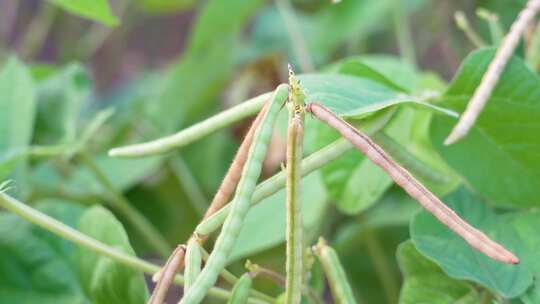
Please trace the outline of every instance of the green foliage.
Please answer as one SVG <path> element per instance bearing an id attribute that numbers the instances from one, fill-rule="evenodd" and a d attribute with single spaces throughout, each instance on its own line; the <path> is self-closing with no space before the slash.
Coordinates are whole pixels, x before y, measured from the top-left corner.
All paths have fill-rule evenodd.
<path id="1" fill-rule="evenodd" d="M 99 256 L 83 248 L 77 247 L 74 257 L 74 263 L 81 281 L 83 289 L 90 300 L 94 303 L 145 303 L 147 298 L 147 292 L 144 280 L 141 273 L 118 264 L 109 258 Z M 127 235 L 124 230 L 121 223 L 107 210 L 98 206 L 89 209 L 82 214 L 77 226 L 79 231 L 116 249 L 131 255 L 135 254 L 129 242 Z"/>
<path id="2" fill-rule="evenodd" d="M 466 282 L 450 278 L 434 263 L 419 253 L 416 249 L 412 241 L 401 243 L 397 250 L 397 258 L 402 272 L 404 276 L 404 283 L 400 295 L 399 304 L 425 303 L 444 304 L 459 303 L 468 304 L 479 303 L 481 299 L 479 294 L 472 285 Z"/>
<path id="3" fill-rule="evenodd" d="M 79 0 L 75 1 L 67 0 L 47 0 L 50 2 L 73 14 L 77 15 L 81 17 L 90 19 L 104 24 L 108 26 L 115 26 L 119 24 L 119 20 L 112 13 L 109 5 L 108 0 Z"/>
<path id="4" fill-rule="evenodd" d="M 540 105 L 537 97 L 540 92 L 540 80 L 520 59 L 513 57 L 508 64 L 484 111 L 467 137 L 463 141 L 446 148 L 441 144 L 456 121 L 448 117 L 436 116 L 432 125 L 432 140 L 435 147 L 447 162 L 477 191 L 497 205 L 526 207 L 539 205 L 540 189 L 540 156 L 534 147 L 540 144 L 538 133 L 540 126 Z M 494 54 L 494 50 L 481 50 L 473 53 L 466 58 L 443 97 L 440 105 L 461 112 L 470 99 L 482 76 Z"/>
<path id="5" fill-rule="evenodd" d="M 523 295 L 533 282 L 533 275 L 536 262 L 531 259 L 531 255 L 534 251 L 539 241 L 538 234 L 526 234 L 527 232 L 540 228 L 537 221 L 531 221 L 532 217 L 537 212 L 527 213 L 519 213 L 497 214 L 484 205 L 481 199 L 462 188 L 443 198 L 444 202 L 470 223 L 479 228 L 488 235 L 507 247 L 512 249 L 521 260 L 519 265 L 508 265 L 493 261 L 471 248 L 462 240 L 424 211 L 416 216 L 411 223 L 411 237 L 419 252 L 436 262 L 450 277 L 458 279 L 465 279 L 476 282 L 481 285 L 506 298 L 513 298 Z"/>

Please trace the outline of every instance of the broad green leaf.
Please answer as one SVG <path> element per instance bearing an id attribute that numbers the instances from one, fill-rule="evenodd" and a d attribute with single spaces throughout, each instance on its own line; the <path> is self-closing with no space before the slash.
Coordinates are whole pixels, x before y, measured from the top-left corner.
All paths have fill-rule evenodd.
<path id="1" fill-rule="evenodd" d="M 540 237 L 538 233 L 529 234 L 530 231 L 540 231 L 540 226 L 537 221 L 520 222 L 523 214 L 513 214 L 499 215 L 485 206 L 481 199 L 473 195 L 462 187 L 442 199 L 446 204 L 464 219 L 513 252 L 521 259 L 520 264 L 514 265 L 509 265 L 494 261 L 469 246 L 460 238 L 439 222 L 430 214 L 425 211 L 417 215 L 411 223 L 411 237 L 415 244 L 418 251 L 439 265 L 447 275 L 453 278 L 473 281 L 506 298 L 513 298 L 522 295 L 533 282 L 532 272 L 536 268 L 537 260 L 534 256 L 540 241 Z M 535 216 L 539 215 L 535 212 Z"/>
<path id="2" fill-rule="evenodd" d="M 457 121 L 453 118 L 438 116 L 433 120 L 431 131 L 434 146 L 453 169 L 463 176 L 472 187 L 491 201 L 499 205 L 526 207 L 540 205 L 540 155 L 537 151 L 540 144 L 540 119 L 540 101 L 540 79 L 518 57 L 512 57 L 509 62 L 486 106 L 466 138 L 450 146 L 443 146 L 443 141 Z M 439 105 L 461 113 L 473 94 L 494 54 L 494 50 L 489 49 L 476 51 L 466 58 Z"/>
<path id="3" fill-rule="evenodd" d="M 452 304 L 456 303 L 467 304 L 473 304 L 481 302 L 480 296 L 476 289 L 469 283 L 450 278 L 434 263 L 420 254 L 415 248 L 413 242 L 409 240 L 403 243 L 398 247 L 397 254 L 398 261 L 401 270 L 404 276 L 404 282 L 400 294 L 399 304 L 419 304 L 423 303 L 440 304 Z"/>
<path id="4" fill-rule="evenodd" d="M 13 163 L 6 164 L 1 161 L 8 159 L 12 160 L 13 155 L 23 150 L 30 144 L 33 134 L 36 105 L 34 91 L 34 85 L 29 71 L 24 64 L 14 57 L 10 57 L 0 71 L 0 173 L 11 171 L 14 165 Z M 17 173 L 18 183 L 23 184 L 24 165 L 24 161 Z M 0 175 L 0 179 L 5 178 L 7 175 Z"/>
<path id="5" fill-rule="evenodd" d="M 0 213 L 0 296 L 1 302 L 10 303 L 35 303 L 60 304 L 83 303 L 87 301 L 82 292 L 70 262 L 73 251 L 73 245 L 46 231 L 23 220 L 12 214 Z M 72 204 L 46 202 L 36 207 L 41 211 L 73 227 L 82 212 L 81 208 L 77 207 Z"/>
<path id="6" fill-rule="evenodd" d="M 230 261 L 236 260 L 277 245 L 285 241 L 285 191 L 281 190 L 254 207 L 250 209 L 242 227 L 239 237 L 230 256 Z M 310 237 L 309 232 L 316 233 L 321 220 L 324 216 L 327 204 L 327 198 L 325 190 L 321 183 L 319 173 L 313 173 L 303 179 L 301 185 L 301 191 L 302 211 L 306 235 L 306 242 Z"/>
<path id="7" fill-rule="evenodd" d="M 104 24 L 108 26 L 114 26 L 118 25 L 119 21 L 112 13 L 109 5 L 108 0 L 47 0 L 54 4 L 71 13 L 81 17 L 90 19 Z"/>
<path id="8" fill-rule="evenodd" d="M 116 263 L 109 258 L 100 256 L 83 248 L 77 247 L 75 254 L 74 261 L 82 286 L 87 296 L 91 299 L 92 303 L 98 304 L 129 303 L 145 303 L 148 293 L 142 274 L 136 271 Z M 120 222 L 107 210 L 99 206 L 88 209 L 81 217 L 78 224 L 78 230 L 89 236 L 126 253 L 130 255 L 135 255 L 127 236 Z"/>
<path id="9" fill-rule="evenodd" d="M 397 91 L 410 92 L 417 88 L 418 76 L 414 67 L 407 62 L 394 57 L 379 55 L 363 55 L 365 56 L 350 57 L 337 64 L 338 65 L 337 72 L 341 74 L 345 74 L 370 79 L 385 85 Z"/>
<path id="10" fill-rule="evenodd" d="M 367 79 L 347 75 L 325 74 L 306 74 L 297 76 L 307 92 L 308 102 L 315 102 L 323 104 L 338 115 L 347 118 L 361 118 L 376 111 L 400 104 L 411 104 L 429 108 L 452 116 L 453 114 L 441 108 L 436 107 L 417 98 L 400 93 L 380 83 Z"/>

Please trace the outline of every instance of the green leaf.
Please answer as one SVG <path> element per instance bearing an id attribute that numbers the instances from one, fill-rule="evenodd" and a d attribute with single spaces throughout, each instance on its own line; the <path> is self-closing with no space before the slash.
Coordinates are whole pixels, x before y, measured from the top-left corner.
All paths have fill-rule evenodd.
<path id="1" fill-rule="evenodd" d="M 361 78 L 347 75 L 325 74 L 306 74 L 297 76 L 308 93 L 307 102 L 316 102 L 324 105 L 338 115 L 347 118 L 361 118 L 376 111 L 400 104 L 412 104 L 433 109 L 448 115 L 453 115 L 443 109 L 439 108 L 413 97 L 405 95 L 394 90 L 385 85 L 365 78 Z"/>
<path id="2" fill-rule="evenodd" d="M 509 62 L 485 108 L 466 138 L 448 147 L 441 144 L 457 121 L 448 117 L 438 116 L 434 118 L 431 130 L 433 143 L 435 147 L 452 168 L 462 175 L 473 188 L 491 201 L 499 205 L 527 207 L 526 206 L 540 206 L 540 155 L 537 151 L 540 144 L 540 119 L 540 103 L 537 98 L 540 94 L 540 79 L 518 57 L 512 57 Z M 450 86 L 442 98 L 441 106 L 462 112 L 473 94 L 494 54 L 494 49 L 476 51 L 466 58 Z"/>
<path id="3" fill-rule="evenodd" d="M 397 254 L 398 262 L 401 270 L 404 276 L 404 282 L 400 294 L 399 304 L 417 304 L 421 303 L 442 304 L 451 304 L 455 303 L 468 304 L 480 303 L 480 296 L 473 286 L 466 282 L 453 279 L 444 274 L 440 268 L 434 263 L 420 254 L 415 248 L 413 242 L 409 240 L 403 243 L 398 247 Z"/>
<path id="4" fill-rule="evenodd" d="M 464 240 L 460 238 L 439 222 L 430 214 L 425 211 L 417 215 L 411 223 L 411 236 L 419 252 L 435 262 L 452 278 L 471 280 L 506 298 L 513 298 L 522 295 L 533 282 L 531 271 L 536 268 L 537 260 L 534 256 L 540 241 L 539 233 L 527 234 L 532 231 L 539 231 L 540 227 L 537 220 L 533 221 L 521 221 L 522 214 L 517 213 L 498 215 L 486 207 L 482 200 L 461 188 L 443 199 L 446 204 L 467 221 L 516 254 L 521 260 L 519 265 L 509 265 L 494 261 L 467 245 Z M 535 216 L 539 215 L 535 212 Z"/>
<path id="5" fill-rule="evenodd" d="M 285 191 L 281 190 L 250 209 L 242 227 L 239 237 L 230 256 L 230 261 L 236 260 L 277 245 L 285 241 Z M 325 213 L 327 200 L 326 193 L 321 183 L 320 176 L 318 173 L 313 173 L 302 179 L 301 188 L 302 213 L 306 232 L 316 232 Z"/>
<path id="6" fill-rule="evenodd" d="M 34 120 L 36 109 L 36 105 L 34 93 L 34 85 L 29 70 L 16 57 L 10 57 L 0 72 L 0 173 L 4 171 L 10 171 L 14 163 L 7 165 L 1 161 L 6 159 L 13 160 L 13 153 L 20 152 L 24 150 L 30 143 L 32 138 L 34 126 Z M 24 161 L 18 173 L 18 178 L 21 178 L 20 174 L 24 174 Z M 0 175 L 0 179 L 6 178 L 6 175 Z"/>
<path id="7" fill-rule="evenodd" d="M 366 55 L 347 58 L 338 64 L 337 72 L 341 74 L 353 75 L 353 76 L 366 78 L 385 85 L 392 89 L 397 91 L 410 92 L 414 90 L 417 86 L 418 76 L 414 67 L 407 62 L 395 57 L 380 55 Z"/>
<path id="8" fill-rule="evenodd" d="M 119 20 L 112 13 L 109 4 L 107 0 L 48 0 L 48 1 L 69 12 L 78 16 L 96 21 L 104 24 L 108 26 L 115 26 L 119 24 Z"/>
<path id="9" fill-rule="evenodd" d="M 74 262 L 84 290 L 93 303 L 97 304 L 101 303 L 105 304 L 120 303 L 145 303 L 148 295 L 144 279 L 142 274 L 129 268 L 118 264 L 109 258 L 96 255 L 86 249 L 78 247 L 75 253 Z M 88 209 L 81 217 L 78 224 L 78 230 L 91 237 L 128 254 L 135 255 L 127 236 L 121 224 L 108 210 L 98 206 Z"/>
<path id="10" fill-rule="evenodd" d="M 25 221 L 12 214 L 0 213 L 0 299 L 6 303 L 37 303 L 58 304 L 84 303 L 86 300 L 78 283 L 76 275 L 73 271 L 70 261 L 73 251 L 73 245 L 46 231 Z M 47 202 L 39 205 L 37 209 L 67 224 L 72 227 L 82 212 L 81 208 L 71 204 L 55 202 Z"/>

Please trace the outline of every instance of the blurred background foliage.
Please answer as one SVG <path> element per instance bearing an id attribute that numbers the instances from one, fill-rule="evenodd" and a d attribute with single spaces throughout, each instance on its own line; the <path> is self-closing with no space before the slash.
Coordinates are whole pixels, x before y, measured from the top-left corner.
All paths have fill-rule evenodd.
<path id="1" fill-rule="evenodd" d="M 172 133 L 256 95 L 273 90 L 279 83 L 286 81 L 286 64 L 290 61 L 298 73 L 325 72 L 364 76 L 394 91 L 416 94 L 429 90 L 442 92 L 468 53 L 476 48 L 454 24 L 454 11 L 465 11 L 471 27 L 486 41 L 491 41 L 488 23 L 474 14 L 479 7 L 496 13 L 505 31 L 526 1 L 484 0 L 344 0 L 334 5 L 328 0 L 265 1 L 261 0 L 133 0 L 98 1 L 82 10 L 63 0 L 1 0 L 0 5 L 0 63 L 0 179 L 15 178 L 14 196 L 70 225 L 97 237 L 102 233 L 91 228 L 102 223 L 117 233 L 111 243 L 146 259 L 162 264 L 163 258 L 115 205 L 115 191 L 123 193 L 131 205 L 155 226 L 170 247 L 187 240 L 217 188 L 250 122 L 245 121 L 170 154 L 139 159 L 112 159 L 105 154 L 111 147 L 152 139 Z M 403 280 L 395 253 L 399 244 L 399 262 L 405 275 L 415 275 L 413 259 L 421 259 L 409 240 L 409 222 L 420 208 L 375 167 L 353 151 L 304 180 L 304 217 L 310 244 L 323 234 L 339 253 L 360 303 L 397 303 Z M 75 247 L 3 211 L 0 215 L 0 303 L 80 303 L 109 303 L 89 288 L 86 275 L 98 261 L 77 262 L 81 253 Z M 278 193 L 251 210 L 233 254 L 230 269 L 240 275 L 246 257 L 260 265 L 284 273 L 284 219 L 283 193 Z M 443 183 L 424 182 L 440 196 L 456 188 L 460 180 L 430 145 L 429 124 L 431 112 L 410 106 L 400 106 L 375 113 L 359 124 L 392 116 L 385 133 L 444 176 Z M 284 158 L 284 122 L 272 139 L 263 174 L 265 178 L 277 173 Z M 309 154 L 336 138 L 335 134 L 309 119 L 306 150 Z M 478 286 L 455 282 L 428 260 L 421 267 L 430 268 L 458 293 L 472 291 L 471 303 L 478 303 Z M 509 197 L 498 203 L 497 192 L 484 194 L 499 205 L 519 205 L 530 197 Z M 276 296 L 283 290 L 269 281 L 257 280 L 256 287 Z M 81 155 L 89 157 L 109 182 L 112 190 L 87 167 Z M 311 283 L 329 299 L 319 271 L 315 270 Z M 133 304 L 147 294 L 133 294 L 135 284 L 116 288 L 134 297 Z M 443 118 L 433 127 L 440 142 L 448 124 Z M 294 17 L 301 40 L 288 27 L 287 16 Z M 28 146 L 49 147 L 29 155 L 20 152 Z M 401 303 L 418 303 L 418 298 L 402 296 Z M 452 155 L 444 158 L 454 167 L 463 157 L 452 163 Z M 101 203 L 115 214 L 99 207 L 89 207 Z M 134 276 L 130 273 L 120 273 L 121 278 Z M 402 290 L 415 289 L 412 282 Z M 516 289 L 507 292 L 516 297 Z M 460 92 L 459 83 L 452 87 Z M 178 297 L 179 288 L 171 296 Z"/>

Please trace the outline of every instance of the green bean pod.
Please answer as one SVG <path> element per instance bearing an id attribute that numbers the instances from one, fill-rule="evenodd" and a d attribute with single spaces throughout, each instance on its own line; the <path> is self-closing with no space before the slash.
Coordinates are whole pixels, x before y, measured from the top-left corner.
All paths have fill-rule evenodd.
<path id="1" fill-rule="evenodd" d="M 240 278 L 236 283 L 233 288 L 231 296 L 227 303 L 230 304 L 243 304 L 247 303 L 247 302 L 252 284 L 253 279 L 250 273 L 246 273 L 240 277 Z"/>
<path id="2" fill-rule="evenodd" d="M 272 134 L 273 126 L 281 107 L 287 99 L 288 91 L 288 85 L 282 84 L 275 91 L 270 105 L 261 123 L 257 129 L 254 136 L 251 148 L 242 173 L 242 177 L 239 183 L 234 197 L 231 203 L 231 210 L 216 241 L 214 248 L 207 262 L 205 267 L 197 278 L 193 285 L 184 296 L 179 304 L 196 304 L 201 302 L 209 289 L 215 284 L 219 274 L 225 266 L 229 255 L 237 238 L 248 210 L 251 204 L 251 199 L 258 179 L 262 169 L 262 163 L 266 155 L 269 140 Z"/>
<path id="3" fill-rule="evenodd" d="M 338 256 L 334 249 L 327 245 L 324 239 L 320 237 L 318 244 L 313 248 L 323 268 L 330 286 L 335 303 L 342 304 L 356 304 L 352 290 Z"/>
<path id="4" fill-rule="evenodd" d="M 184 287 L 184 293 L 186 293 L 191 287 L 200 273 L 201 269 L 202 255 L 200 246 L 198 242 L 195 238 L 191 238 L 188 243 L 186 251 L 185 259 L 184 280 L 185 278 Z"/>

